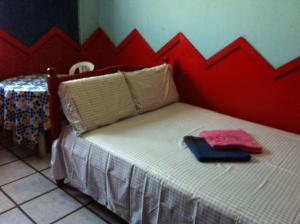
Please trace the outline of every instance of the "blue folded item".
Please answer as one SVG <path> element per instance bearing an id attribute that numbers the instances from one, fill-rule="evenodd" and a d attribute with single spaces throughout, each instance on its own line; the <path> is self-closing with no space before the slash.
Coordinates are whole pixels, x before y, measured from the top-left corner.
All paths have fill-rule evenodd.
<path id="1" fill-rule="evenodd" d="M 197 159 L 202 162 L 206 162 L 225 161 L 248 161 L 251 159 L 251 155 L 249 153 L 242 150 L 233 148 L 234 149 L 229 149 L 227 148 L 223 150 L 221 149 L 217 149 L 217 150 L 213 148 L 208 144 L 204 138 L 197 137 L 191 136 L 184 136 L 184 141 L 185 143 L 192 152 Z"/>

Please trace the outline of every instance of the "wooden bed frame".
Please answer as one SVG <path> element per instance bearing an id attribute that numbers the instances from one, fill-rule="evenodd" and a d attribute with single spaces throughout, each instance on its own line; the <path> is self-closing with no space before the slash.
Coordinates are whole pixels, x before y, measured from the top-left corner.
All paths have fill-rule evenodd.
<path id="1" fill-rule="evenodd" d="M 240 88 L 241 93 L 237 93 L 235 98 L 228 98 L 230 94 L 230 89 L 227 97 L 222 95 L 223 87 L 219 84 L 225 80 L 221 78 L 218 82 L 214 83 L 207 81 L 207 77 L 200 77 L 195 80 L 189 80 L 188 74 L 185 72 L 187 68 L 180 67 L 180 64 L 173 62 L 174 76 L 175 81 L 180 97 L 180 101 L 211 109 L 222 113 L 231 115 L 248 120 L 287 130 L 300 134 L 300 102 L 298 97 L 300 94 L 298 82 L 283 83 L 283 89 L 280 89 L 279 83 L 273 83 L 271 87 L 266 86 L 265 92 L 269 95 L 273 94 L 277 99 L 276 103 L 272 101 L 266 101 L 264 107 L 259 97 L 252 100 L 257 103 L 257 108 L 244 107 L 244 103 L 240 103 L 245 94 L 249 97 L 252 94 L 256 97 L 257 93 L 244 93 Z M 55 68 L 48 68 L 48 91 L 49 111 L 51 119 L 51 140 L 53 141 L 59 137 L 61 129 L 62 120 L 65 120 L 60 105 L 59 97 L 57 93 L 60 82 L 76 79 L 112 73 L 119 71 L 117 70 L 127 71 L 131 71 L 160 64 L 162 62 L 168 62 L 170 58 L 165 58 L 152 64 L 145 64 L 136 66 L 128 65 L 116 65 L 93 71 L 72 75 L 57 75 Z M 214 84 L 222 90 L 217 91 L 220 95 L 215 95 L 214 92 L 206 91 L 214 88 Z M 196 85 L 203 81 L 205 85 L 202 89 Z M 207 100 L 212 98 L 213 106 Z M 293 78 L 297 79 L 300 77 L 295 75 Z M 224 110 L 230 107 L 230 111 Z M 235 108 L 237 109 L 233 112 L 231 110 Z M 222 103 L 222 99 L 227 100 Z M 236 82 L 232 85 L 238 85 Z M 214 94 L 210 97 L 210 93 Z M 273 112 L 270 114 L 265 112 Z M 184 59 L 189 61 L 189 58 Z M 239 82 L 239 77 L 236 81 Z M 290 111 L 290 116 L 287 115 Z M 193 95 L 197 93 L 200 95 Z M 190 69 L 194 69 L 192 66 Z M 267 100 L 265 97 L 263 100 Z M 252 104 L 254 102 L 248 102 Z"/>
<path id="2" fill-rule="evenodd" d="M 48 75 L 49 99 L 49 107 L 50 111 L 51 123 L 52 127 L 51 128 L 52 140 L 58 138 L 61 130 L 61 121 L 63 118 L 62 112 L 60 106 L 60 101 L 57 92 L 60 82 L 76 79 L 107 74 L 116 72 L 120 70 L 123 71 L 130 71 L 140 69 L 146 67 L 157 65 L 158 64 L 153 64 L 149 65 L 143 64 L 145 65 L 134 66 L 118 65 L 109 67 L 102 69 L 84 73 L 72 75 L 66 75 L 62 76 L 56 75 L 55 68 L 49 68 L 48 71 L 49 77 Z M 178 69 L 178 64 L 173 63 L 174 72 L 175 76 L 175 81 L 177 77 L 177 85 L 184 86 L 184 82 L 178 84 L 178 78 L 185 75 L 180 73 L 180 69 Z M 59 180 L 55 180 L 58 186 L 62 186 L 64 183 L 64 178 Z M 182 101 L 183 92 L 179 92 Z M 230 104 L 235 104 L 234 99 Z M 291 103 L 290 108 L 294 107 Z M 179 91 L 183 91 L 179 87 Z M 186 85 L 184 88 L 189 88 Z M 296 108 L 296 110 L 300 108 Z M 63 178 L 63 176 L 59 178 Z M 192 88 L 193 86 L 189 87 Z"/>

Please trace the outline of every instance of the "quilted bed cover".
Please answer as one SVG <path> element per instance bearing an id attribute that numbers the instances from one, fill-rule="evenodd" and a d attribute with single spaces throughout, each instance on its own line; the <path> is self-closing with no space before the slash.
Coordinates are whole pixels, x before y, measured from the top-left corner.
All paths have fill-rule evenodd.
<path id="1" fill-rule="evenodd" d="M 278 223 L 287 224 L 300 222 L 300 135 L 294 134 L 239 119 L 183 103 L 175 103 L 158 110 L 133 117 L 89 132 L 78 138 L 72 128 L 67 126 L 53 146 L 52 162 L 52 172 L 55 179 L 67 178 L 70 184 L 87 194 L 126 220 L 131 223 L 260 223 Z M 192 153 L 186 147 L 182 140 L 184 135 L 197 135 L 201 130 L 220 129 L 235 129 L 242 128 L 254 137 L 257 142 L 263 146 L 263 153 L 259 155 L 253 155 L 252 160 L 246 163 L 202 163 L 196 160 Z"/>

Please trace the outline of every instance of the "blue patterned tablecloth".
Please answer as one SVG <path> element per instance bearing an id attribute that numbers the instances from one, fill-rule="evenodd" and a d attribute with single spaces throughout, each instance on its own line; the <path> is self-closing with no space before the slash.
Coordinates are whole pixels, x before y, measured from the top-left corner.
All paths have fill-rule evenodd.
<path id="1" fill-rule="evenodd" d="M 4 80 L 5 81 L 0 82 L 0 124 L 7 130 L 15 130 L 16 134 L 17 143 L 24 145 L 33 144 L 37 144 L 38 142 L 39 134 L 50 128 L 49 114 L 48 109 L 48 99 L 47 92 L 48 88 L 47 83 L 47 77 L 44 73 L 39 75 L 20 76 Z"/>

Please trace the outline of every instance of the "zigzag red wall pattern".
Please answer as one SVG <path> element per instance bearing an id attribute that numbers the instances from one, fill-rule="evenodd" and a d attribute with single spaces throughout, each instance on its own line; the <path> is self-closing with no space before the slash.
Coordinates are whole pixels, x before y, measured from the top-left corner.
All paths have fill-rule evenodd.
<path id="1" fill-rule="evenodd" d="M 6 78 L 16 74 L 33 73 L 43 73 L 48 66 L 55 66 L 60 73 L 66 73 L 71 65 L 80 60 L 91 60 L 98 68 L 118 64 L 126 64 L 135 65 L 166 61 L 173 64 L 175 81 L 179 92 L 181 101 L 218 111 L 233 116 L 293 132 L 300 134 L 300 56 L 275 70 L 244 38 L 240 37 L 210 58 L 206 59 L 199 53 L 183 34 L 179 33 L 161 48 L 158 52 L 154 52 L 137 30 L 133 30 L 118 46 L 114 45 L 110 39 L 100 28 L 81 46 L 75 42 L 57 28 L 54 28 L 30 48 L 29 48 L 4 32 L 0 30 L 0 70 L 1 74 L 0 79 Z"/>

